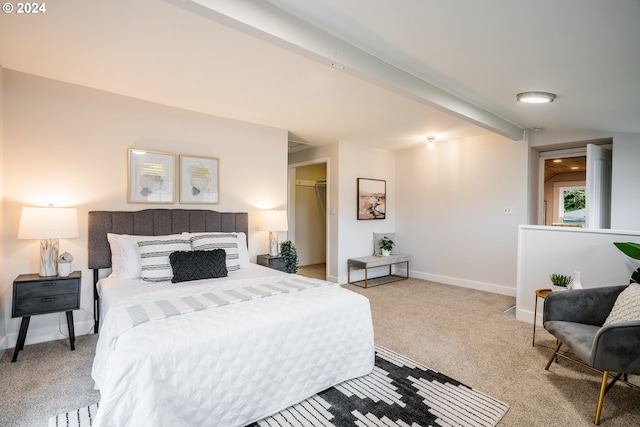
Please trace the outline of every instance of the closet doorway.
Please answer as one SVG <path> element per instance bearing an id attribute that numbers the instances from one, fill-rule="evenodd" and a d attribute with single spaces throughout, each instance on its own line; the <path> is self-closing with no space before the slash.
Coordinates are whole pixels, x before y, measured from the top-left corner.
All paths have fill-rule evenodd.
<path id="1" fill-rule="evenodd" d="M 327 160 L 316 162 L 290 165 L 289 172 L 289 237 L 294 243 L 298 252 L 299 266 L 302 274 L 324 279 L 326 278 L 327 264 L 327 197 L 328 187 Z"/>

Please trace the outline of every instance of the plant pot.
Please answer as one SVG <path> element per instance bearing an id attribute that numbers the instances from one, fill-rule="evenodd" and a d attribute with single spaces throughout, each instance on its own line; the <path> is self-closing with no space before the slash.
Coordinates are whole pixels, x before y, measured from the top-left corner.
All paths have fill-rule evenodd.
<path id="1" fill-rule="evenodd" d="M 381 250 L 381 255 L 384 256 L 388 256 L 390 255 L 390 251 L 388 250 Z"/>
<path id="2" fill-rule="evenodd" d="M 564 291 L 568 290 L 568 288 L 563 286 L 553 285 L 552 286 L 552 291 Z"/>
<path id="3" fill-rule="evenodd" d="M 71 263 L 58 263 L 58 276 L 61 277 L 67 277 L 70 275 L 71 269 Z"/>

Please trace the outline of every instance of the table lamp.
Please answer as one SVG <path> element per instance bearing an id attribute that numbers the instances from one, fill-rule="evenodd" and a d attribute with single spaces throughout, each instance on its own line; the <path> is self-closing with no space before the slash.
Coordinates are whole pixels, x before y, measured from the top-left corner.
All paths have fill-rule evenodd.
<path id="1" fill-rule="evenodd" d="M 57 267 L 59 244 L 59 238 L 71 238 L 79 236 L 78 227 L 77 212 L 76 208 L 32 207 L 23 207 L 17 239 L 40 239 L 40 269 L 39 276 L 57 276 Z"/>
<path id="2" fill-rule="evenodd" d="M 284 210 L 266 210 L 261 212 L 259 229 L 263 231 L 269 231 L 269 237 L 270 247 L 269 256 L 277 256 L 279 252 L 278 231 L 287 231 L 288 227 L 287 220 L 287 212 Z"/>

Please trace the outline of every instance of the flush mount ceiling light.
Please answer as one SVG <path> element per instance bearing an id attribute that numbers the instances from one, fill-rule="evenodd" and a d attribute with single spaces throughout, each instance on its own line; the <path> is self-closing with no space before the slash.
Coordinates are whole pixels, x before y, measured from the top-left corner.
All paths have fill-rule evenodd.
<path id="1" fill-rule="evenodd" d="M 517 94 L 516 97 L 517 101 L 527 103 L 548 103 L 553 102 L 557 95 L 552 93 L 546 92 L 541 92 L 533 91 L 531 92 L 525 92 Z"/>
<path id="2" fill-rule="evenodd" d="M 434 136 L 428 136 L 426 137 L 427 143 L 427 148 L 429 148 L 431 149 L 435 147 L 435 143 L 436 137 Z"/>

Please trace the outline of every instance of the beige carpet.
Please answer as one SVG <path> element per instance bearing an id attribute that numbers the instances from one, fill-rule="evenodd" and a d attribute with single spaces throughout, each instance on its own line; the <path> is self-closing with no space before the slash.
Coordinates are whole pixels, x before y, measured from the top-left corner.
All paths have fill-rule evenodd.
<path id="1" fill-rule="evenodd" d="M 600 375 L 566 361 L 554 364 L 549 373 L 543 369 L 555 340 L 542 329 L 538 328 L 536 348 L 531 346 L 532 327 L 502 312 L 516 303 L 514 298 L 412 279 L 367 289 L 346 286 L 371 300 L 376 342 L 456 379 L 510 405 L 510 409 L 498 426 L 592 426 L 600 379 Z M 0 361 L 0 426 L 33 427 L 46 426 L 49 417 L 98 401 L 99 394 L 92 390 L 90 371 L 96 335 L 78 337 L 75 352 L 68 351 L 68 341 L 63 340 L 27 346 L 15 364 L 9 363 L 13 350 L 9 350 Z M 640 393 L 621 384 L 616 386 L 606 395 L 601 422 L 602 426 L 640 426 Z"/>

